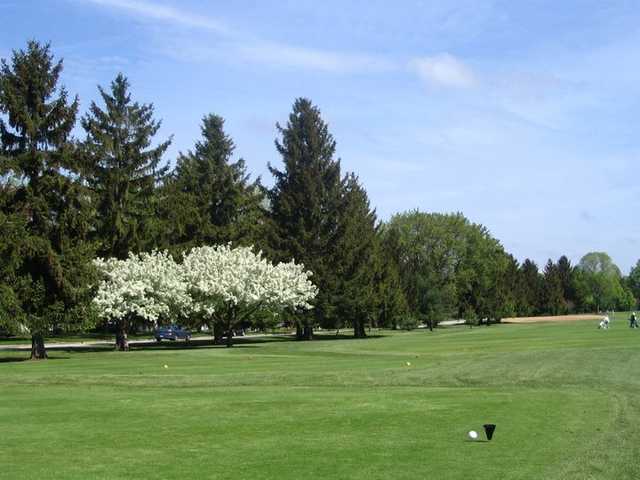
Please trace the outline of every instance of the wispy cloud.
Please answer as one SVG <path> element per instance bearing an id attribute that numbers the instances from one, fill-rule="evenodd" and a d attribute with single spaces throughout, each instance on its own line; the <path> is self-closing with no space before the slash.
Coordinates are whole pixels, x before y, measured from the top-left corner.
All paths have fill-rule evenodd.
<path id="1" fill-rule="evenodd" d="M 391 70 L 395 68 L 394 64 L 390 61 L 374 55 L 338 52 L 306 48 L 276 43 L 257 43 L 237 46 L 238 53 L 245 59 L 268 64 L 273 66 L 292 67 L 299 67 L 337 73 L 343 72 L 382 71 Z"/>
<path id="2" fill-rule="evenodd" d="M 471 69 L 461 61 L 455 57 L 447 53 L 426 57 L 417 58 L 410 61 L 409 66 L 413 70 L 426 82 L 433 85 L 446 87 L 467 88 L 474 86 L 477 82 L 476 77 Z"/>
<path id="3" fill-rule="evenodd" d="M 398 68 L 391 62 L 381 56 L 358 53 L 324 50 L 266 41 L 256 38 L 234 29 L 222 21 L 211 17 L 192 13 L 169 6 L 157 5 L 143 0 L 79 0 L 86 3 L 122 11 L 139 18 L 164 22 L 174 25 L 210 31 L 219 35 L 230 50 L 233 57 L 277 67 L 300 68 L 335 73 L 348 73 L 366 71 L 382 71 Z M 205 59 L 212 55 L 220 55 L 218 49 L 211 49 L 195 46 L 190 51 L 188 45 L 181 44 L 181 58 Z"/>
<path id="4" fill-rule="evenodd" d="M 117 10 L 142 20 L 162 22 L 172 25 L 216 33 L 225 46 L 226 50 L 232 58 L 280 68 L 297 68 L 330 73 L 362 73 L 396 71 L 403 69 L 402 64 L 382 55 L 357 52 L 339 51 L 305 47 L 284 43 L 269 41 L 236 29 L 229 25 L 224 21 L 214 17 L 195 13 L 169 5 L 161 5 L 144 0 L 75 0 L 87 4 Z M 430 84 L 447 87 L 466 88 L 476 85 L 475 74 L 462 61 L 447 53 L 436 55 L 409 60 L 409 68 Z M 180 51 L 180 58 L 195 61 L 204 61 L 221 54 L 220 49 L 199 45 L 190 45 L 182 40 L 178 49 L 172 47 L 172 51 Z M 172 42 L 178 41 L 173 37 Z"/>
<path id="5" fill-rule="evenodd" d="M 122 10 L 141 18 L 158 20 L 193 28 L 204 29 L 212 31 L 222 35 L 229 36 L 235 33 L 222 22 L 207 16 L 193 14 L 173 7 L 160 5 L 149 2 L 138 0 L 81 0 L 83 2 L 105 7 Z"/>

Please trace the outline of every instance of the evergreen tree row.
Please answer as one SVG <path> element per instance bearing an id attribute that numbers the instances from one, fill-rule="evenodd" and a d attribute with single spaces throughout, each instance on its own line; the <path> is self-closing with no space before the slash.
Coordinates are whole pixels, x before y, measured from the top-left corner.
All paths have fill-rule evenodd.
<path id="1" fill-rule="evenodd" d="M 287 125 L 280 128 L 276 147 L 283 159 L 282 170 L 270 166 L 276 184 L 269 190 L 250 178 L 242 159 L 234 160 L 234 142 L 224 131 L 224 119 L 214 114 L 204 116 L 201 137 L 192 151 L 180 155 L 173 169 L 162 159 L 172 139 L 156 140 L 160 122 L 155 119 L 153 105 L 134 102 L 126 76 L 118 75 L 108 88 L 99 87 L 100 102 L 92 102 L 86 114 L 78 119 L 78 97 L 71 98 L 59 81 L 63 63 L 53 57 L 49 46 L 33 41 L 2 62 L 0 77 L 0 176 L 0 212 L 1 240 L 0 327 L 7 332 L 31 332 L 34 358 L 46 356 L 43 337 L 55 331 L 78 331 L 96 323 L 90 302 L 97 277 L 90 262 L 97 256 L 124 258 L 131 252 L 167 249 L 176 255 L 196 245 L 229 243 L 255 245 L 277 260 L 295 259 L 311 269 L 321 292 L 315 309 L 308 317 L 289 319 L 297 325 L 300 338 L 312 338 L 313 326 L 353 326 L 356 336 L 365 336 L 365 327 L 380 310 L 374 288 L 386 274 L 379 265 L 377 221 L 365 191 L 355 175 L 342 172 L 335 154 L 335 143 L 317 108 L 305 99 L 297 99 Z M 76 139 L 70 135 L 78 120 L 85 138 Z"/>
<path id="2" fill-rule="evenodd" d="M 91 301 L 97 279 L 91 262 L 96 256 L 124 258 L 129 254 L 157 249 L 168 250 L 176 257 L 193 246 L 223 244 L 255 245 L 275 261 L 297 260 L 311 270 L 319 293 L 311 312 L 285 319 L 296 327 L 298 339 L 312 339 L 314 328 L 353 328 L 355 337 L 366 337 L 367 327 L 411 328 L 422 321 L 432 328 L 446 318 L 465 318 L 471 322 L 513 316 L 632 307 L 640 294 L 640 263 L 626 280 L 602 255 L 588 256 L 575 268 L 565 258 L 547 264 L 542 274 L 529 259 L 520 266 L 483 225 L 473 224 L 461 215 L 426 214 L 416 211 L 395 215 L 388 223 L 380 223 L 356 174 L 342 171 L 334 139 L 318 108 L 305 98 L 297 99 L 285 125 L 279 125 L 275 146 L 283 161 L 280 166 L 268 165 L 275 184 L 269 189 L 248 174 L 244 160 L 234 158 L 235 144 L 225 131 L 223 118 L 211 113 L 202 118 L 201 137 L 190 151 L 180 154 L 173 167 L 163 158 L 172 140 L 156 138 L 161 125 L 151 105 L 133 101 L 128 79 L 120 73 L 107 88 L 98 87 L 99 101 L 91 103 L 87 113 L 78 119 L 79 100 L 59 84 L 64 63 L 54 58 L 49 46 L 31 40 L 24 50 L 16 50 L 0 67 L 0 329 L 6 332 L 31 334 L 33 358 L 45 357 L 44 337 L 52 333 L 78 331 L 97 325 Z M 82 126 L 83 138 L 72 137 L 75 124 Z M 135 317 L 126 322 L 135 326 Z M 224 332 L 214 332 L 218 340 Z"/>
<path id="3" fill-rule="evenodd" d="M 566 256 L 560 257 L 557 262 L 549 260 L 541 272 L 532 260 L 526 259 L 512 277 L 516 296 L 519 300 L 515 305 L 515 313 L 521 316 L 544 315 L 556 315 L 591 312 L 602 312 L 614 310 L 627 311 L 636 308 L 638 303 L 638 292 L 632 280 L 640 275 L 640 262 L 632 271 L 630 276 L 625 278 L 605 252 L 591 252 L 584 256 L 577 265 L 573 267 Z"/>

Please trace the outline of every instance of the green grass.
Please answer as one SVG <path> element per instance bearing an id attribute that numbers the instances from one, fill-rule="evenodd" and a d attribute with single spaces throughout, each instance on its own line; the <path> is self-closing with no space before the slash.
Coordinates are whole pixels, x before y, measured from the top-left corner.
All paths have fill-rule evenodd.
<path id="1" fill-rule="evenodd" d="M 0 352 L 0 478 L 95 479 L 129 478 L 296 479 L 640 479 L 640 331 L 631 331 L 624 323 L 615 323 L 610 331 L 598 331 L 592 321 L 560 324 L 505 325 L 468 329 L 464 327 L 406 333 L 389 333 L 365 340 L 321 340 L 305 344 L 277 339 L 247 342 L 234 348 L 176 348 L 170 345 L 124 353 L 55 351 L 47 362 L 14 361 L 25 357 L 25 352 Z M 464 434 L 488 421 L 498 424 L 493 442 L 468 442 Z"/>

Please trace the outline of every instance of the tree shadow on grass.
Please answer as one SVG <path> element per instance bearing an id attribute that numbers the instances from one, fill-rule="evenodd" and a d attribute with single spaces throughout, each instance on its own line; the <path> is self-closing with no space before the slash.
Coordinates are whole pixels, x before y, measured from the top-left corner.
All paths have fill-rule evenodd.
<path id="1" fill-rule="evenodd" d="M 356 340 L 365 341 L 371 339 L 385 338 L 385 335 L 379 334 L 371 334 L 364 338 L 359 339 L 347 334 L 320 334 L 315 336 L 313 340 L 309 341 L 298 341 L 294 335 L 254 336 L 242 336 L 234 337 L 232 348 L 238 349 L 245 348 L 253 348 L 263 344 L 268 344 L 288 342 L 311 343 L 328 341 L 351 340 Z M 165 341 L 159 342 L 152 340 L 130 344 L 130 351 L 152 351 L 175 350 L 190 350 L 207 348 L 224 349 L 228 348 L 224 342 L 220 344 L 214 344 L 212 339 L 201 339 L 195 338 L 187 342 L 179 340 L 177 341 Z M 87 352 L 112 351 L 114 346 L 106 346 L 93 348 L 81 346 L 75 347 L 65 347 L 64 351 Z"/>
<path id="2" fill-rule="evenodd" d="M 32 361 L 29 356 L 21 357 L 0 357 L 0 364 L 5 363 L 11 363 L 30 362 Z M 70 358 L 70 357 L 53 356 L 49 356 L 46 360 L 33 360 L 33 363 L 37 363 L 45 361 L 58 360 L 66 360 Z"/>
<path id="3" fill-rule="evenodd" d="M 331 341 L 348 340 L 352 340 L 365 341 L 374 339 L 378 339 L 386 337 L 386 335 L 377 333 L 375 334 L 369 334 L 365 337 L 358 338 L 348 334 L 337 334 L 339 335 L 331 334 L 316 334 L 311 342 Z M 295 341 L 295 338 L 292 339 Z"/>
<path id="4" fill-rule="evenodd" d="M 214 344 L 210 341 L 194 342 L 192 341 L 188 343 L 181 342 L 179 343 L 161 343 L 151 342 L 143 344 L 135 344 L 130 347 L 130 351 L 158 351 L 181 350 L 212 349 L 224 349 L 229 348 L 224 344 Z M 262 342 L 246 343 L 234 342 L 232 349 L 251 348 L 255 348 L 259 346 L 256 344 Z"/>
<path id="5" fill-rule="evenodd" d="M 214 344 L 212 339 L 192 339 L 188 342 L 182 341 L 165 341 L 159 342 L 151 340 L 147 342 L 142 342 L 129 345 L 131 349 L 140 350 L 174 350 L 204 348 L 227 348 L 224 338 L 222 343 Z M 277 336 L 256 336 L 234 337 L 232 348 L 247 347 L 256 346 L 260 344 L 295 341 L 295 336 L 279 335 Z"/>
<path id="6" fill-rule="evenodd" d="M 28 356 L 26 357 L 0 357 L 0 364 L 5 363 L 13 363 L 29 361 L 30 359 Z"/>
<path id="7" fill-rule="evenodd" d="M 331 342 L 343 340 L 354 340 L 363 341 L 383 338 L 387 335 L 378 333 L 370 334 L 363 338 L 356 338 L 349 334 L 319 333 L 310 341 L 298 341 L 294 334 L 289 335 L 285 334 L 269 336 L 242 336 L 234 337 L 232 349 L 255 348 L 262 344 L 290 342 L 298 342 L 302 344 L 322 342 Z M 201 339 L 195 338 L 188 342 L 182 341 L 167 341 L 159 342 L 152 340 L 134 343 L 130 343 L 130 351 L 134 352 L 139 351 L 188 350 L 208 348 L 224 349 L 228 348 L 225 343 L 215 345 L 211 339 Z M 101 353 L 114 351 L 114 344 L 80 344 L 72 346 L 65 346 L 47 345 L 47 352 L 83 353 Z M 0 357 L 0 363 L 19 362 L 30 360 L 28 356 L 28 350 L 24 348 L 8 348 L 4 351 L 11 352 L 24 352 L 26 357 Z M 50 359 L 67 359 L 71 357 L 50 357 Z"/>
<path id="8" fill-rule="evenodd" d="M 94 353 L 107 352 L 114 351 L 114 346 L 110 345 L 103 346 L 76 346 L 54 347 L 47 347 L 47 351 L 59 352 L 74 353 Z"/>

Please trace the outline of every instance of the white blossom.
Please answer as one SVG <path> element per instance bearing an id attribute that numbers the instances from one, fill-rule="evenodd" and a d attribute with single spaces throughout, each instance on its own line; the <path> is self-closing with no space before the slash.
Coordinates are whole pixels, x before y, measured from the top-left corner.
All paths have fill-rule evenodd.
<path id="1" fill-rule="evenodd" d="M 94 263 L 104 277 L 99 286 L 94 302 L 103 318 L 114 320 L 119 320 L 131 314 L 155 323 L 162 319 L 172 320 L 181 315 L 187 315 L 191 309 L 191 299 L 188 294 L 183 270 L 167 252 L 155 252 L 148 253 L 132 254 L 125 260 L 97 258 Z"/>
<path id="2" fill-rule="evenodd" d="M 183 264 L 177 264 L 167 252 L 132 254 L 125 260 L 97 258 L 94 263 L 104 276 L 99 286 L 94 302 L 103 318 L 117 320 L 133 315 L 155 322 L 196 313 L 212 316 L 216 313 L 245 310 L 262 309 L 274 312 L 287 308 L 311 309 L 310 301 L 317 295 L 317 288 L 309 279 L 313 273 L 305 270 L 303 265 L 292 262 L 274 265 L 263 257 L 261 252 L 256 253 L 249 247 L 232 248 L 228 245 L 197 247 L 184 256 Z"/>
<path id="3" fill-rule="evenodd" d="M 279 310 L 285 308 L 298 308 L 309 309 L 313 307 L 309 302 L 317 295 L 317 289 L 309 279 L 313 273 L 305 270 L 303 265 L 292 262 L 274 265 L 262 256 L 262 252 L 254 253 L 251 247 L 231 248 L 228 244 L 214 247 L 207 246 L 194 248 L 184 257 L 183 264 L 184 272 L 195 310 L 209 314 L 226 307 L 251 308 L 259 307 L 264 309 Z"/>

